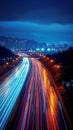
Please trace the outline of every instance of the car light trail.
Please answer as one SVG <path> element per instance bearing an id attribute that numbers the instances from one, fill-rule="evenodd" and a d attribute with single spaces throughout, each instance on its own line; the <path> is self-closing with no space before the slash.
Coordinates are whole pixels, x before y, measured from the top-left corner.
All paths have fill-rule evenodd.
<path id="1" fill-rule="evenodd" d="M 6 122 L 7 124 L 8 118 L 9 118 L 12 111 L 16 102 L 21 91 L 27 76 L 29 69 L 29 62 L 28 58 L 24 58 L 23 61 L 19 67 L 14 71 L 13 72 L 7 80 L 3 82 L 4 83 L 0 85 L 0 130 L 4 129 Z"/>

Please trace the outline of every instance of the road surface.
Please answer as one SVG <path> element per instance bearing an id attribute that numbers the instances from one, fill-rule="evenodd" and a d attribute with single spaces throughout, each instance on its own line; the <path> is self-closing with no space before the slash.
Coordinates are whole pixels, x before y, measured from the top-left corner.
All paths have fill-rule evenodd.
<path id="1" fill-rule="evenodd" d="M 67 128 L 63 113 L 61 104 L 53 88 L 54 88 L 54 84 L 52 79 L 51 76 L 49 76 L 46 70 L 41 63 L 37 60 L 33 58 L 30 58 L 31 64 L 31 68 L 30 65 L 29 59 L 25 58 L 24 57 L 23 63 L 14 71 L 13 72 L 0 86 L 0 125 L 1 129 L 12 130 L 67 130 Z"/>

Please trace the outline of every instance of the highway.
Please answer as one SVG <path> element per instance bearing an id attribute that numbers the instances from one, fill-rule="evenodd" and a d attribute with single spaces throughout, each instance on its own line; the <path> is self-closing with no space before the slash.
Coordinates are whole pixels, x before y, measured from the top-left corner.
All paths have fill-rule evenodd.
<path id="1" fill-rule="evenodd" d="M 54 82 L 52 78 L 46 70 L 45 68 L 37 59 L 33 58 L 27 59 L 29 58 L 24 58 L 22 64 L 19 65 L 15 70 L 0 86 L 0 130 L 4 130 L 2 129 L 9 130 L 67 130 L 67 128 L 61 104 L 54 90 Z"/>

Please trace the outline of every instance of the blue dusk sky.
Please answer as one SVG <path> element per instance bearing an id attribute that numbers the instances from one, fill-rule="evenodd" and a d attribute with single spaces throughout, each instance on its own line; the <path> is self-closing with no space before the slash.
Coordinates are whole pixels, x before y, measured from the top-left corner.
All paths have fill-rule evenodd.
<path id="1" fill-rule="evenodd" d="M 60 43 L 65 42 L 72 43 L 73 41 L 73 0 L 1 0 L 0 3 L 0 35 L 5 35 L 14 36 L 26 39 L 31 39 L 35 40 L 39 42 L 56 42 Z"/>

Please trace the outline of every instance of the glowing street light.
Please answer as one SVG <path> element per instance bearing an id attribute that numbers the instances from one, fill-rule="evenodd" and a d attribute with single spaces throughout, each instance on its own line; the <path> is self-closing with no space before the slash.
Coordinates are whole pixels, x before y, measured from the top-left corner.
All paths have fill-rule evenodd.
<path id="1" fill-rule="evenodd" d="M 62 67 L 59 65 L 55 65 L 55 68 L 60 69 Z"/>
<path id="2" fill-rule="evenodd" d="M 16 61 L 18 61 L 18 58 L 16 58 Z"/>
<path id="3" fill-rule="evenodd" d="M 16 60 L 13 59 L 12 61 L 14 62 Z"/>
<path id="4" fill-rule="evenodd" d="M 9 62 L 6 62 L 6 65 L 9 65 Z"/>
<path id="5" fill-rule="evenodd" d="M 52 59 L 51 58 L 50 63 L 53 63 L 55 61 Z"/>

